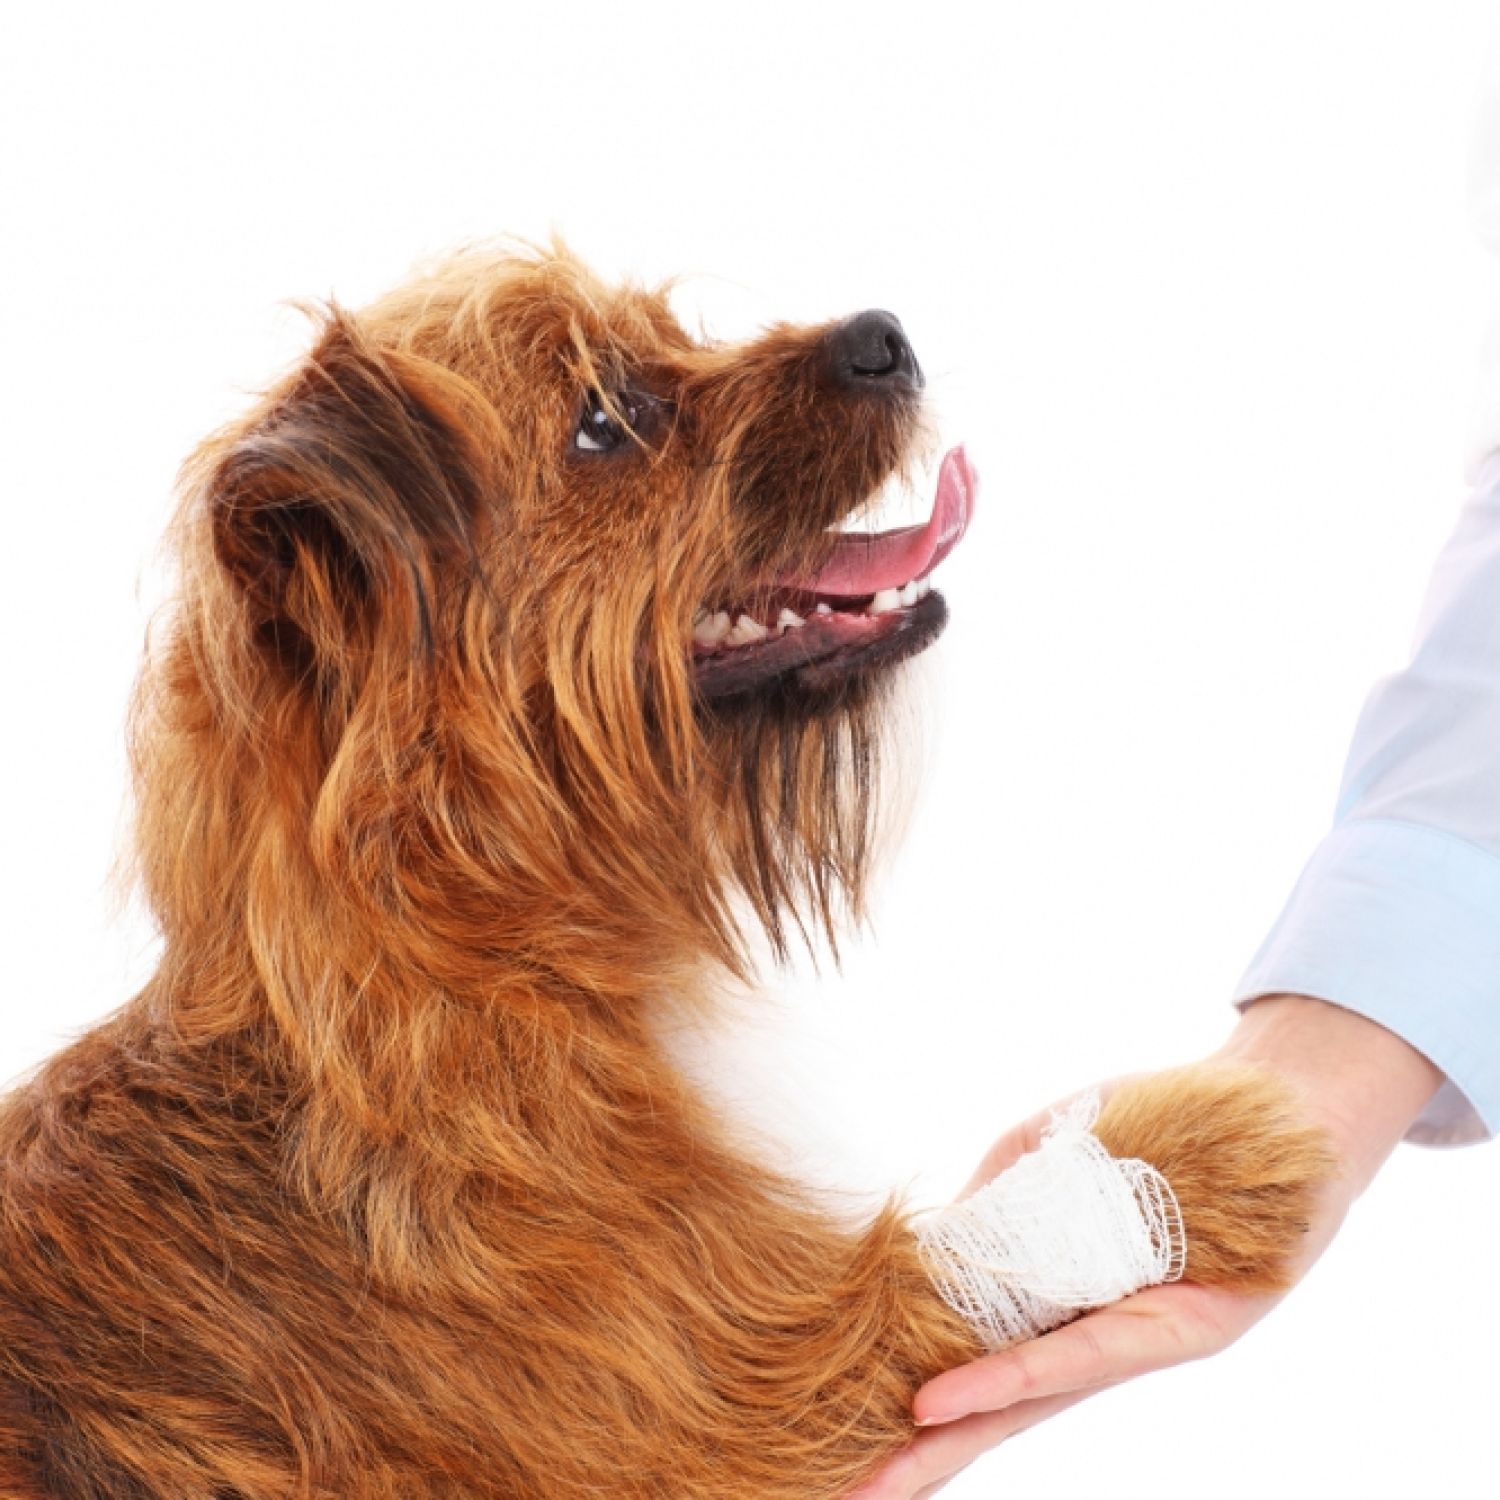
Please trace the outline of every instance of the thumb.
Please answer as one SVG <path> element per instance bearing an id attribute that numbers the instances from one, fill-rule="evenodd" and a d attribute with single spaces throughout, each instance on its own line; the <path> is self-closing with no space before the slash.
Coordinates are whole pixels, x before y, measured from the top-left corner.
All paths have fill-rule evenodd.
<path id="1" fill-rule="evenodd" d="M 1125 1081 L 1127 1077 L 1117 1077 L 1087 1089 L 1080 1089 L 1032 1115 L 1000 1136 L 991 1147 L 972 1176 L 957 1196 L 957 1201 L 967 1198 L 1027 1154 L 1039 1148 L 1046 1128 L 1055 1115 L 1065 1112 L 1074 1102 L 1088 1092 L 1097 1092 L 1104 1100 Z"/>

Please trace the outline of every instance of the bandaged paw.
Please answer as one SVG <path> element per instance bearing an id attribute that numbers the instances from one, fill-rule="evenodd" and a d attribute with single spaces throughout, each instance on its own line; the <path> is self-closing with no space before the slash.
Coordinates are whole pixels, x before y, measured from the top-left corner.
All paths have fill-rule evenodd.
<path id="1" fill-rule="evenodd" d="M 916 1233 L 932 1280 L 945 1301 L 968 1322 L 987 1349 L 996 1350 L 1055 1328 L 1087 1310 L 1105 1305 L 1140 1289 L 1181 1278 L 1187 1247 L 1177 1201 L 1167 1180 L 1145 1161 L 1114 1159 L 1092 1130 L 1101 1106 L 1097 1093 L 1090 1093 L 1052 1117 L 1040 1145 L 972 1195 L 917 1222 Z"/>

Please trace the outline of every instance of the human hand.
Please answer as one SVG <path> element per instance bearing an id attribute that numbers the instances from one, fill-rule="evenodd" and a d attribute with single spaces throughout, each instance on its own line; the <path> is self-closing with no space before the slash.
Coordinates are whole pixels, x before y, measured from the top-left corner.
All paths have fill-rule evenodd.
<path id="1" fill-rule="evenodd" d="M 1254 1295 L 1184 1283 L 1152 1287 L 1028 1342 L 939 1375 L 917 1393 L 913 1408 L 917 1438 L 847 1500 L 926 1500 L 988 1449 L 1095 1393 L 1132 1377 L 1213 1354 L 1233 1343 L 1286 1294 Z M 1295 1086 L 1309 1123 L 1324 1128 L 1339 1168 L 1319 1195 L 1293 1271 L 1294 1285 L 1330 1243 L 1350 1206 L 1442 1080 L 1427 1060 L 1373 1021 L 1302 996 L 1275 996 L 1251 1006 L 1219 1058 L 1269 1069 Z M 968 1195 L 1038 1145 L 1051 1108 L 1034 1116 L 999 1139 L 960 1196 Z"/>

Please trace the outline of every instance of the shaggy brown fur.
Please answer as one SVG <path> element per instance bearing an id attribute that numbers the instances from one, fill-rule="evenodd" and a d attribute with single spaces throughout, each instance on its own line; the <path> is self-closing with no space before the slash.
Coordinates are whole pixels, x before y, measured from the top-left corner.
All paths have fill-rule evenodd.
<path id="1" fill-rule="evenodd" d="M 868 650 L 725 692 L 702 689 L 688 641 L 699 603 L 748 599 L 789 564 L 816 565 L 837 523 L 917 451 L 919 397 L 836 388 L 826 377 L 826 328 L 777 327 L 743 347 L 705 346 L 682 333 L 660 292 L 606 289 L 562 253 L 461 256 L 357 315 L 328 310 L 310 356 L 187 465 L 176 535 L 181 593 L 145 667 L 133 723 L 139 875 L 166 940 L 159 972 L 120 1013 L 59 1055 L 0 1106 L 0 1493 L 15 1500 L 282 1500 L 286 1497 L 833 1498 L 910 1437 L 910 1396 L 924 1378 L 973 1356 L 971 1337 L 931 1291 L 899 1207 L 852 1228 L 738 1148 L 652 1043 L 650 1008 L 717 969 L 747 974 L 744 909 L 780 949 L 860 906 L 870 851 L 881 708 L 895 665 L 941 628 L 941 599 Z M 1158 1161 L 1178 1184 L 1192 1236 L 1191 1275 L 1259 1287 L 1277 1281 L 1320 1162 L 1307 1133 L 1265 1107 L 1264 1089 L 1192 1074 L 1116 1099 L 1103 1124 L 1112 1149 Z M 580 417 L 622 439 L 608 453 L 578 449 Z"/>

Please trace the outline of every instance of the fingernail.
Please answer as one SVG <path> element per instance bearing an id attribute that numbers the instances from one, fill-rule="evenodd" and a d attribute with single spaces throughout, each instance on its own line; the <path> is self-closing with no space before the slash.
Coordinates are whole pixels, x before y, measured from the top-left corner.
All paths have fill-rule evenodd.
<path id="1" fill-rule="evenodd" d="M 968 1414 L 963 1412 L 948 1412 L 929 1415 L 915 1419 L 915 1425 L 921 1427 L 940 1425 L 955 1421 Z"/>

